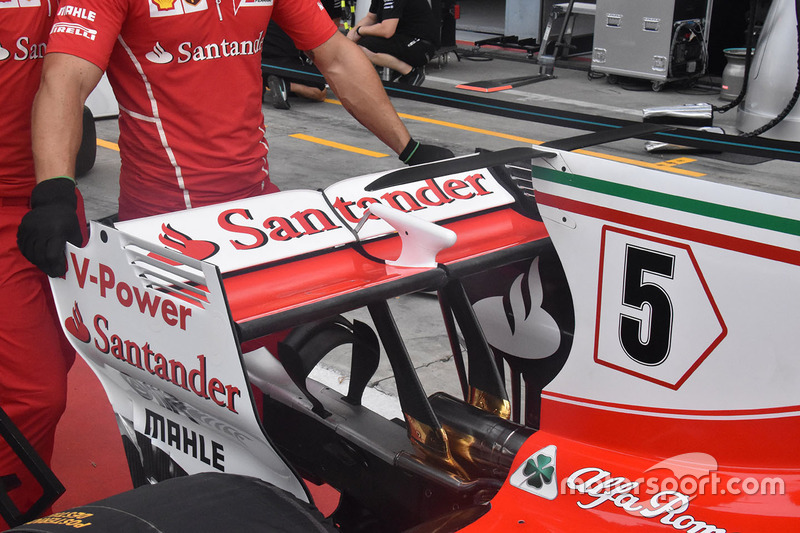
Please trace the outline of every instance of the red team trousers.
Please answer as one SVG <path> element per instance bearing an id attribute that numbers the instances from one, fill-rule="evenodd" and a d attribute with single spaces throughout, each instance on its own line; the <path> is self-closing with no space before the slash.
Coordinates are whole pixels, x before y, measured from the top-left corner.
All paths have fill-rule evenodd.
<path id="1" fill-rule="evenodd" d="M 0 199 L 0 405 L 48 465 L 53 452 L 56 425 L 65 408 L 67 389 L 67 373 L 75 358 L 75 352 L 62 333 L 55 310 L 47 276 L 23 257 L 17 248 L 16 239 L 17 228 L 22 217 L 29 209 L 21 200 Z M 41 496 L 41 489 L 4 440 L 0 439 L 0 476 L 16 474 L 22 483 L 20 487 L 10 491 L 9 495 L 19 509 L 25 510 Z M 0 518 L 0 531 L 5 529 L 5 522 Z M 81 211 L 79 220 L 85 219 Z"/>

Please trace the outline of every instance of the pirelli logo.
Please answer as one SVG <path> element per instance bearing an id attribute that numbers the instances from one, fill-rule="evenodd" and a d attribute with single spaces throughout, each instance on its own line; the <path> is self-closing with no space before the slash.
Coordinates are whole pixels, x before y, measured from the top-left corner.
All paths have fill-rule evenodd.
<path id="1" fill-rule="evenodd" d="M 97 30 L 91 29 L 80 24 L 74 23 L 60 22 L 53 25 L 51 32 L 51 34 L 62 33 L 72 34 L 94 41 L 97 35 Z"/>

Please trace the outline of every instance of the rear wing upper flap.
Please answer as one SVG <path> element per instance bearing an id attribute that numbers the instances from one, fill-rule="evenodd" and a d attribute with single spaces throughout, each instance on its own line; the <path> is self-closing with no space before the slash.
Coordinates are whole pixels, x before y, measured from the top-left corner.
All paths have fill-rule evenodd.
<path id="1" fill-rule="evenodd" d="M 306 320 L 358 307 L 359 302 L 437 287 L 447 275 L 436 268 L 436 261 L 451 265 L 545 237 L 544 227 L 532 209 L 519 209 L 524 196 L 511 181 L 503 166 L 536 156 L 549 157 L 550 153 L 526 148 L 486 153 L 413 167 L 379 176 L 371 175 L 342 180 L 321 191 L 293 190 L 116 224 L 132 243 L 148 243 L 166 251 L 162 256 L 173 261 L 179 258 L 214 264 L 223 275 L 228 301 L 243 340 Z M 392 264 L 396 259 L 417 261 L 421 255 L 407 251 L 416 245 L 430 261 L 417 264 Z M 456 244 L 440 235 L 442 224 L 455 236 Z M 429 250 L 432 242 L 439 242 L 432 256 Z M 191 283 L 182 290 L 192 293 Z"/>
<path id="2" fill-rule="evenodd" d="M 321 191 L 294 190 L 118 223 L 117 227 L 129 235 L 162 245 L 194 258 L 212 262 L 225 274 L 369 240 L 391 234 L 397 229 L 372 214 L 367 224 L 356 233 L 356 229 L 370 204 L 380 203 L 434 224 L 510 206 L 517 207 L 524 197 L 504 173 L 492 169 L 520 161 L 530 161 L 530 157 L 550 157 L 551 153 L 529 148 L 516 148 L 496 152 L 483 152 L 469 156 L 407 168 L 379 175 L 373 174 L 340 181 Z"/>

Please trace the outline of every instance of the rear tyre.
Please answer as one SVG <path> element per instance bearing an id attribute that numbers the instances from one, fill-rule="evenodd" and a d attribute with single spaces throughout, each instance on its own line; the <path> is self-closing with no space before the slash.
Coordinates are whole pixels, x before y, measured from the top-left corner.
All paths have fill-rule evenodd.
<path id="1" fill-rule="evenodd" d="M 167 480 L 128 491 L 94 503 L 74 508 L 11 530 L 16 533 L 62 533 L 66 529 L 79 528 L 92 524 L 92 531 L 138 533 L 162 533 L 171 532 L 214 533 L 232 531 L 236 532 L 329 533 L 338 531 L 312 504 L 301 501 L 293 495 L 259 479 L 239 475 L 219 473 L 202 473 Z"/>
<path id="2" fill-rule="evenodd" d="M 76 177 L 82 176 L 89 172 L 93 167 L 96 159 L 96 129 L 93 115 L 90 109 L 84 105 L 83 118 L 83 131 L 81 143 L 77 156 L 75 170 Z"/>

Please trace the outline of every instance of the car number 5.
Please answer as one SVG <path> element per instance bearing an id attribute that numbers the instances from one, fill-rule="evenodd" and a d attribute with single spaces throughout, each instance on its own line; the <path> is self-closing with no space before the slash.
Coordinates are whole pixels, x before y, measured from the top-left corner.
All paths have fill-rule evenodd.
<path id="1" fill-rule="evenodd" d="M 658 277 L 673 279 L 675 256 L 627 244 L 626 248 L 622 302 L 625 307 L 636 309 L 642 312 L 637 316 L 621 313 L 619 319 L 619 337 L 622 348 L 631 359 L 645 365 L 654 366 L 663 363 L 669 355 L 672 334 L 673 314 L 673 306 L 669 296 L 663 286 L 656 283 Z M 648 320 L 643 320 L 642 313 L 644 313 Z"/>

